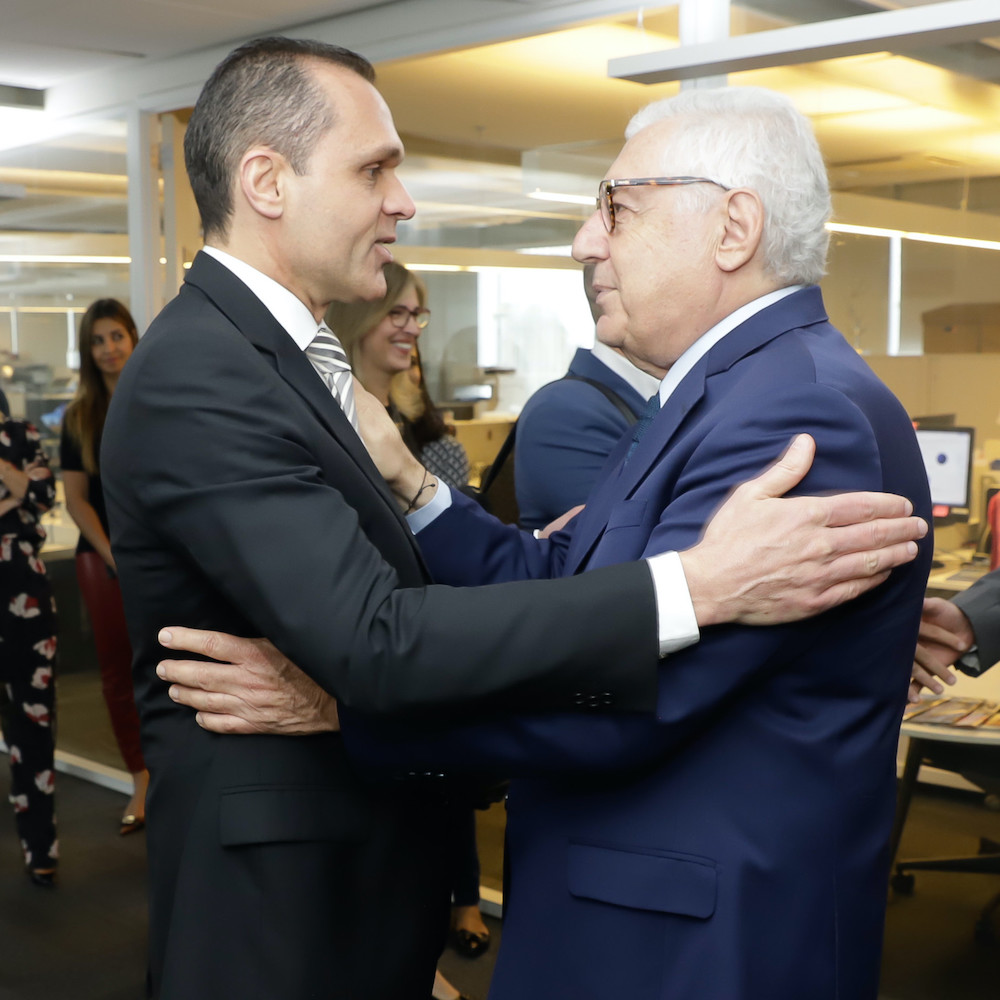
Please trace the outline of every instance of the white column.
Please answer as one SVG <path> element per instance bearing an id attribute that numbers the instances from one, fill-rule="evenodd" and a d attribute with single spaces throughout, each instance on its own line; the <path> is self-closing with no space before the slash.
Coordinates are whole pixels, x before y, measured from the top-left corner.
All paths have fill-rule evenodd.
<path id="1" fill-rule="evenodd" d="M 183 278 L 183 250 L 178 236 L 177 173 L 176 154 L 181 127 L 174 114 L 166 114 L 161 117 L 160 161 L 163 178 L 163 218 L 164 256 L 166 260 L 166 285 L 172 289 L 180 288 Z"/>
<path id="2" fill-rule="evenodd" d="M 679 0 L 679 32 L 681 47 L 721 41 L 730 38 L 730 0 Z M 725 86 L 728 80 L 726 75 L 714 75 L 681 81 L 681 89 L 700 88 L 709 88 Z"/>
<path id="3" fill-rule="evenodd" d="M 80 365 L 79 354 L 77 347 L 76 315 L 72 309 L 67 309 L 66 313 L 67 335 L 66 366 L 71 369 L 78 370 Z"/>
<path id="4" fill-rule="evenodd" d="M 901 297 L 902 275 L 902 237 L 898 233 L 889 237 L 889 253 L 887 339 L 886 349 L 889 356 L 899 355 L 901 351 Z"/>
<path id="5" fill-rule="evenodd" d="M 160 260 L 162 252 L 159 187 L 159 172 L 155 164 L 153 152 L 158 125 L 156 116 L 137 107 L 131 107 L 127 116 L 128 229 L 131 262 L 130 273 L 131 311 L 141 335 L 162 306 L 163 269 Z"/>

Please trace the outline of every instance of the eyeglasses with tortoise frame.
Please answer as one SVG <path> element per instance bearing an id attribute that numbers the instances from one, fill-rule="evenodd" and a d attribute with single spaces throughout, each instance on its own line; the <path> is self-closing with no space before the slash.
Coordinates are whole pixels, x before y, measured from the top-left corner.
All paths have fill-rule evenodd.
<path id="1" fill-rule="evenodd" d="M 732 189 L 710 178 L 691 176 L 677 176 L 675 177 L 657 177 L 622 179 L 605 179 L 600 182 L 597 206 L 606 229 L 609 234 L 615 230 L 615 211 L 612 195 L 613 190 L 622 187 L 661 186 L 673 186 L 706 183 L 714 185 L 725 191 Z"/>

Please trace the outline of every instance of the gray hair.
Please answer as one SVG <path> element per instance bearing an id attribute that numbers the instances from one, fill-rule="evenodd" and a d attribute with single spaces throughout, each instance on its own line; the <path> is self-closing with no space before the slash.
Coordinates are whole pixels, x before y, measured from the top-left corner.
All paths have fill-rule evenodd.
<path id="1" fill-rule="evenodd" d="M 832 214 L 827 172 L 811 124 L 785 96 L 761 87 L 684 90 L 674 97 L 649 104 L 634 116 L 626 129 L 626 140 L 656 122 L 670 119 L 678 122 L 669 151 L 669 169 L 677 173 L 706 176 L 728 187 L 750 188 L 761 197 L 765 213 L 761 247 L 765 271 L 784 284 L 815 283 L 824 275 L 829 236 L 824 226 Z M 685 189 L 689 197 L 708 197 L 706 190 Z"/>

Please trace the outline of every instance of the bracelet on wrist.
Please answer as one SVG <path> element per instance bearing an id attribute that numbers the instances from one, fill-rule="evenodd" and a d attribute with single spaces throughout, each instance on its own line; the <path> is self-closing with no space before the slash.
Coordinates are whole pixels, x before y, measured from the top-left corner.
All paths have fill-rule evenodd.
<path id="1" fill-rule="evenodd" d="M 421 485 L 403 512 L 404 516 L 409 514 L 414 510 L 421 495 L 427 490 L 432 488 L 436 484 L 436 480 L 428 481 L 429 471 L 424 467 Z"/>

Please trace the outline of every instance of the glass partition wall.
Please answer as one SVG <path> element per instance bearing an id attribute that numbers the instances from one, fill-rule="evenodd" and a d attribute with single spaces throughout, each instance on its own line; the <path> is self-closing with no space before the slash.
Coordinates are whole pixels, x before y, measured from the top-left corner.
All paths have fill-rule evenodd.
<path id="1" fill-rule="evenodd" d="M 0 108 L 0 120 L 5 126 L 0 144 L 0 381 L 14 416 L 32 421 L 40 431 L 46 451 L 58 475 L 60 434 L 64 411 L 76 391 L 79 366 L 78 330 L 81 315 L 94 299 L 111 296 L 129 303 L 129 270 L 125 128 L 124 121 L 93 121 L 60 130 L 31 122 L 31 114 L 10 117 Z M 78 593 L 73 559 L 78 532 L 66 513 L 62 482 L 58 480 L 57 505 L 43 520 L 48 536 L 43 553 L 59 611 L 58 746 L 64 761 L 87 760 L 88 767 L 121 768 L 102 698 L 91 630 Z"/>

